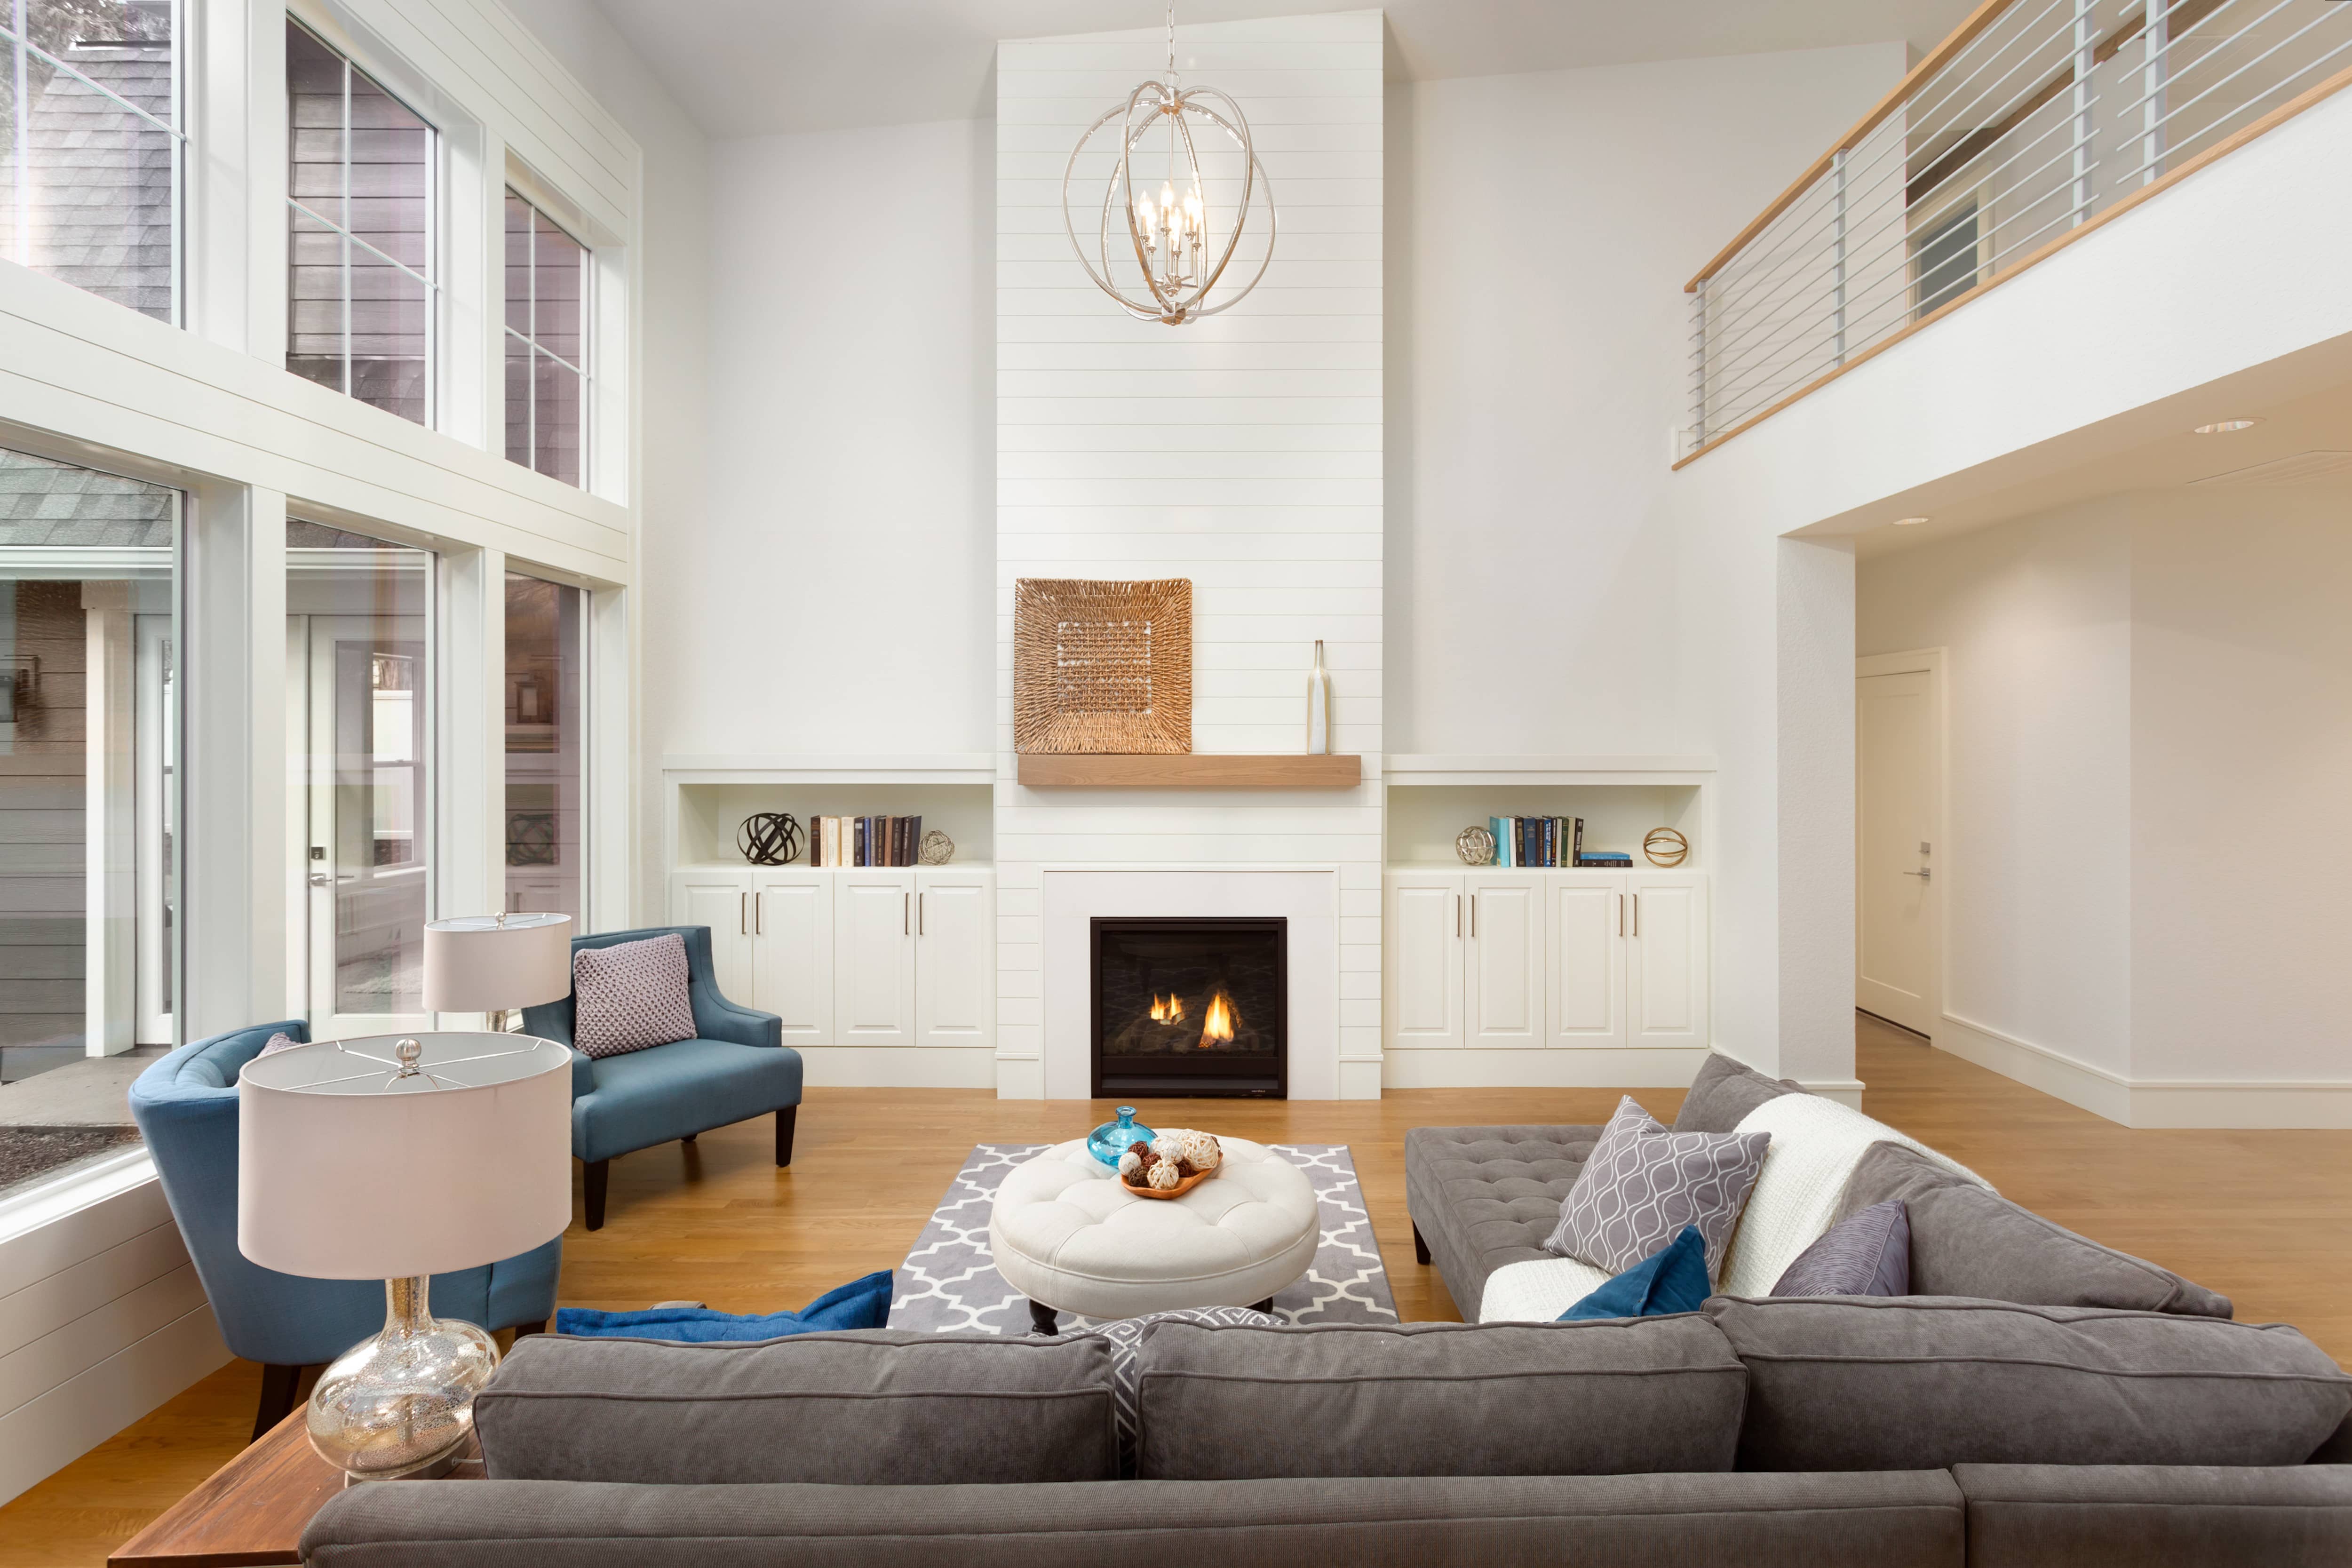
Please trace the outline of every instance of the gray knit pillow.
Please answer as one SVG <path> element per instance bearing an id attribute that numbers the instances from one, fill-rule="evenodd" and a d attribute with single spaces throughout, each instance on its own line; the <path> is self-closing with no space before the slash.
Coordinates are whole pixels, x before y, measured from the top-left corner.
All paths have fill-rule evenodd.
<path id="1" fill-rule="evenodd" d="M 1773 1297 L 1866 1296 L 1889 1297 L 1910 1295 L 1909 1226 L 1904 1201 L 1891 1198 L 1861 1210 L 1832 1227 L 1792 1260 L 1769 1291 Z"/>
<path id="2" fill-rule="evenodd" d="M 1710 1283 L 1718 1279 L 1726 1250 L 1769 1146 L 1770 1134 L 1669 1133 L 1633 1100 L 1625 1097 L 1600 1137 L 1562 1207 L 1559 1220 L 1544 1247 L 1617 1274 L 1649 1258 L 1671 1242 L 1685 1225 L 1696 1225 L 1704 1239 Z"/>
<path id="3" fill-rule="evenodd" d="M 573 1031 L 575 1047 L 591 1058 L 612 1057 L 696 1037 L 697 1032 L 690 1001 L 688 966 L 682 936 L 672 932 L 640 941 L 578 950 L 573 956 L 575 1018 Z"/>

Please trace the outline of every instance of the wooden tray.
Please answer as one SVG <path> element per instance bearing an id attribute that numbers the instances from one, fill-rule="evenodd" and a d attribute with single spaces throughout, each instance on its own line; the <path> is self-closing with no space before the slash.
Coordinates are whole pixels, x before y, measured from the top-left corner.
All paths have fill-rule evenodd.
<path id="1" fill-rule="evenodd" d="M 1176 1187 L 1170 1189 L 1160 1189 L 1132 1185 L 1122 1175 L 1116 1178 L 1123 1189 L 1134 1195 L 1148 1199 L 1163 1200 L 1180 1197 L 1216 1173 L 1214 1170 L 1199 1172 L 1192 1177 L 1181 1179 Z"/>

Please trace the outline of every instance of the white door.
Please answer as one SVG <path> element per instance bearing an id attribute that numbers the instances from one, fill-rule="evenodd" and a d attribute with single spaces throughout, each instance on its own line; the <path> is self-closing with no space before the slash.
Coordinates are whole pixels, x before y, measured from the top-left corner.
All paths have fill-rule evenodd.
<path id="1" fill-rule="evenodd" d="M 915 997 L 917 943 L 914 929 L 915 877 L 913 871 L 845 870 L 835 873 L 835 1040 L 841 1046 L 911 1044 L 916 1037 Z"/>
<path id="2" fill-rule="evenodd" d="M 1551 879 L 1549 914 L 1548 1045 L 1557 1047 L 1621 1046 L 1626 1044 L 1624 932 L 1628 898 L 1622 877 L 1569 873 Z"/>
<path id="3" fill-rule="evenodd" d="M 783 1044 L 796 1046 L 832 1045 L 834 1026 L 833 877 L 820 870 L 757 873 L 751 875 L 751 975 L 748 1005 L 780 1016 Z"/>
<path id="4" fill-rule="evenodd" d="M 671 923 L 683 926 L 702 925 L 710 928 L 715 980 L 721 994 L 739 1005 L 749 1005 L 756 991 L 751 967 L 752 946 L 750 873 L 723 871 L 674 872 L 671 879 Z"/>
<path id="5" fill-rule="evenodd" d="M 1465 1044 L 1472 1047 L 1540 1047 L 1544 1043 L 1545 941 L 1543 878 L 1538 874 L 1474 872 L 1465 878 Z"/>
<path id="6" fill-rule="evenodd" d="M 1856 689 L 1856 1005 L 1921 1035 L 1933 1036 L 1940 1010 L 1940 887 L 1938 879 L 1942 724 L 1940 649 L 1919 654 L 1874 657 L 1858 661 Z"/>
<path id="7" fill-rule="evenodd" d="M 1704 876 L 1666 872 L 1637 872 L 1622 879 L 1626 893 L 1626 987 L 1629 999 L 1629 1044 L 1639 1047 L 1704 1047 L 1710 1044 L 1707 885 Z"/>
<path id="8" fill-rule="evenodd" d="M 947 869 L 916 873 L 916 1019 L 919 1043 L 938 1046 L 979 1046 L 993 1044 L 995 1009 L 992 878 L 986 872 Z"/>
<path id="9" fill-rule="evenodd" d="M 1405 873 L 1388 876 L 1384 924 L 1384 1017 L 1388 1045 L 1392 1047 L 1458 1047 L 1463 1044 L 1464 879 L 1459 875 Z"/>

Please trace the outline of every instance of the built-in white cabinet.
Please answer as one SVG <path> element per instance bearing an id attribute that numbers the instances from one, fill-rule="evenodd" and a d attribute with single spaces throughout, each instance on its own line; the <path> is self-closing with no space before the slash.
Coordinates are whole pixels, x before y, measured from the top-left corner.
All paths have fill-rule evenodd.
<path id="1" fill-rule="evenodd" d="M 1383 1019 L 1386 1043 L 1391 1048 L 1497 1047 L 1705 1047 L 1709 1041 L 1707 880 L 1703 874 L 1664 871 L 1507 870 L 1486 868 L 1460 872 L 1399 870 L 1385 876 Z"/>
<path id="2" fill-rule="evenodd" d="M 798 1046 L 993 1045 L 995 1014 L 992 871 L 950 867 L 933 868 L 795 868 L 677 871 L 671 876 L 671 915 L 676 923 L 710 925 L 718 984 L 730 998 L 780 1016 L 784 1044 Z"/>

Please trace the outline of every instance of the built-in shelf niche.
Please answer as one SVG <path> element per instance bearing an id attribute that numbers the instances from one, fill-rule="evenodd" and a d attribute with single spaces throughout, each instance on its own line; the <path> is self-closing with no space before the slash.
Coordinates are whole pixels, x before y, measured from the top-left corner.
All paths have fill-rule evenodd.
<path id="1" fill-rule="evenodd" d="M 986 784 L 867 783 L 829 779 L 822 782 L 685 782 L 675 784 L 675 868 L 743 868 L 748 864 L 737 848 L 739 826 L 748 816 L 761 812 L 788 812 L 805 827 L 813 816 L 921 816 L 925 829 L 943 829 L 956 845 L 953 865 L 992 865 L 992 786 Z M 807 864 L 805 847 L 796 864 Z"/>
<path id="2" fill-rule="evenodd" d="M 1582 817 L 1586 851 L 1617 850 L 1631 855 L 1637 869 L 1650 867 L 1641 849 L 1644 837 L 1656 826 L 1675 827 L 1689 840 L 1691 852 L 1680 869 L 1705 870 L 1712 860 L 1705 826 L 1705 788 L 1702 783 L 1552 784 L 1431 784 L 1401 783 L 1391 778 L 1387 792 L 1387 863 L 1391 867 L 1461 868 L 1454 842 L 1462 829 L 1499 816 Z"/>

